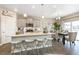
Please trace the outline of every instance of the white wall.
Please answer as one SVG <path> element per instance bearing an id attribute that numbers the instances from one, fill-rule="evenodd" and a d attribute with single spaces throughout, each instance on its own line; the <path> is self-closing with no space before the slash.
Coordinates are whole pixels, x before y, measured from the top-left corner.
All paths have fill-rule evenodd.
<path id="1" fill-rule="evenodd" d="M 79 17 L 74 17 L 76 18 L 72 18 L 63 20 L 63 22 L 67 22 L 74 21 L 78 21 L 79 19 Z"/>
<path id="2" fill-rule="evenodd" d="M 75 21 L 79 20 L 79 12 L 75 13 L 74 13 L 70 15 L 63 17 L 62 20 L 64 22 Z"/>

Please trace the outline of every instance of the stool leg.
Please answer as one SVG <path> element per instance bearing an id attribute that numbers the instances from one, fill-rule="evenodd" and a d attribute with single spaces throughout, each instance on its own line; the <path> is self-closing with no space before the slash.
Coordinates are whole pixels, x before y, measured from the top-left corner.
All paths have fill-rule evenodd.
<path id="1" fill-rule="evenodd" d="M 36 50 L 37 56 L 39 54 L 38 47 L 39 46 L 36 46 Z"/>
<path id="2" fill-rule="evenodd" d="M 13 45 L 13 55 L 15 55 L 14 51 L 15 49 L 15 45 L 13 43 L 12 47 Z"/>
<path id="3" fill-rule="evenodd" d="M 38 47 L 37 52 L 38 56 L 40 54 L 39 50 L 41 49 L 39 48 Z"/>
<path id="4" fill-rule="evenodd" d="M 22 48 L 20 44 L 20 56 L 22 53 Z"/>
<path id="5" fill-rule="evenodd" d="M 35 48 L 33 46 L 32 52 L 34 56 L 35 53 Z"/>
<path id="6" fill-rule="evenodd" d="M 14 49 L 13 47 L 12 54 L 15 55 L 14 53 Z"/>
<path id="7" fill-rule="evenodd" d="M 27 56 L 27 48 L 24 46 L 23 46 L 25 50 L 24 51 Z"/>
<path id="8" fill-rule="evenodd" d="M 25 48 L 25 53 L 27 56 L 27 48 Z"/>

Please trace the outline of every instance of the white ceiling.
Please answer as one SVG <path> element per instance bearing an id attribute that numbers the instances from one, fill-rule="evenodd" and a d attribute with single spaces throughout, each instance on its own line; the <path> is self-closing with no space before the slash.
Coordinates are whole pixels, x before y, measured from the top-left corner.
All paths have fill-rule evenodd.
<path id="1" fill-rule="evenodd" d="M 40 17 L 42 16 L 45 16 L 47 18 L 56 18 L 54 17 L 64 16 L 72 13 L 77 12 L 79 11 L 79 4 L 43 4 L 45 5 L 37 4 L 0 4 L 0 7 L 3 8 L 7 8 L 14 11 L 15 7 L 16 8 L 18 9 L 18 13 L 24 14 L 25 12 L 27 15 Z M 34 6 L 33 8 L 31 7 Z"/>

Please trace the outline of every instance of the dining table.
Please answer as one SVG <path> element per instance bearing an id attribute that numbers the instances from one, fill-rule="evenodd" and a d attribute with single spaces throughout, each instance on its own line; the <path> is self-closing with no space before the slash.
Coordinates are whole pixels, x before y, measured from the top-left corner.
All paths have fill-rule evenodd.
<path id="1" fill-rule="evenodd" d="M 65 33 L 61 32 L 57 34 L 60 36 L 62 36 L 62 42 L 64 46 L 65 44 L 65 40 L 67 39 L 64 37 L 68 35 L 68 33 Z"/>

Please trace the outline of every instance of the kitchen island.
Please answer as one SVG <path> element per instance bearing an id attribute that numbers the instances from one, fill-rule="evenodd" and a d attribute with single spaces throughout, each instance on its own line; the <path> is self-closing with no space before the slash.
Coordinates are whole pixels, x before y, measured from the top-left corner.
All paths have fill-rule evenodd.
<path id="1" fill-rule="evenodd" d="M 28 42 L 31 42 L 35 40 L 44 40 L 46 38 L 51 38 L 51 35 L 54 33 L 47 33 L 35 32 L 28 32 L 23 34 L 13 35 L 11 37 L 11 41 L 12 43 L 20 41 L 18 42 L 22 42 L 23 41 L 24 43 L 24 40 Z M 38 48 L 42 48 L 52 46 L 51 40 L 49 41 L 45 41 L 49 43 L 44 45 L 46 46 L 40 46 L 42 45 L 38 46 Z M 23 47 L 23 52 L 25 50 Z M 36 47 L 33 48 L 36 49 Z M 32 48 L 28 49 L 29 50 Z M 43 43 L 44 43 L 44 42 L 43 41 Z"/>
<path id="2" fill-rule="evenodd" d="M 36 39 L 41 39 L 50 38 L 53 33 L 44 33 L 34 32 L 31 32 L 22 34 L 12 35 L 11 37 L 11 41 L 15 41 L 22 40 L 28 40 L 33 39 L 31 40 Z"/>

